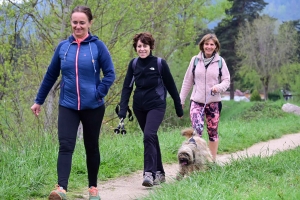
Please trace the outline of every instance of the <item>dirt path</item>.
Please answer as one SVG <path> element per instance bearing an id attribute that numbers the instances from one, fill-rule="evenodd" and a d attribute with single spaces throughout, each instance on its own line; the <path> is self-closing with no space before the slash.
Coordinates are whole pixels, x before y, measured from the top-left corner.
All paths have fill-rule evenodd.
<path id="1" fill-rule="evenodd" d="M 147 188 L 142 186 L 142 171 L 139 171 L 129 176 L 122 177 L 104 182 L 99 182 L 98 187 L 100 192 L 101 200 L 135 200 L 141 197 L 148 195 L 149 192 L 153 190 L 153 188 Z M 256 144 L 249 148 L 245 150 L 230 154 L 220 155 L 217 156 L 217 162 L 221 165 L 228 163 L 233 159 L 240 159 L 244 157 L 255 156 L 261 155 L 262 156 L 270 156 L 278 152 L 286 150 L 295 148 L 300 145 L 300 133 L 294 134 L 284 135 L 282 138 L 278 139 L 271 140 L 267 142 L 263 142 Z M 178 164 L 171 164 L 169 165 L 164 165 L 165 170 L 166 174 L 167 183 L 172 182 L 175 178 L 178 168 Z M 87 196 L 83 197 L 87 199 Z"/>

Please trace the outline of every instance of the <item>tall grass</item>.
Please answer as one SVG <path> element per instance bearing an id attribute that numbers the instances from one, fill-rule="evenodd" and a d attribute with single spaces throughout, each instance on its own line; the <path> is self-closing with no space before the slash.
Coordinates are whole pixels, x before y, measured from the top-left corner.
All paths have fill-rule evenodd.
<path id="1" fill-rule="evenodd" d="M 56 183 L 56 164 L 57 160 L 58 144 L 56 136 L 49 135 L 41 130 L 32 130 L 32 133 L 21 134 L 17 142 L 13 141 L 0 146 L 1 153 L 0 156 L 0 199 L 31 199 L 46 198 Z M 220 139 L 219 154 L 238 151 L 250 146 L 257 142 L 277 138 L 284 134 L 298 132 L 300 129 L 300 117 L 293 114 L 283 113 L 280 108 L 282 103 L 270 103 L 270 102 L 258 104 L 248 103 L 224 102 L 220 126 L 219 129 Z M 101 163 L 99 175 L 99 180 L 105 180 L 134 172 L 143 168 L 143 137 L 140 131 L 129 132 L 125 135 L 114 135 L 112 129 L 110 133 L 106 132 L 101 133 L 100 141 L 101 157 Z M 167 128 L 166 126 L 159 131 L 159 136 L 164 163 L 171 163 L 176 162 L 176 153 L 181 144 L 184 139 L 180 134 L 180 129 L 187 126 L 186 121 L 181 121 L 177 128 L 171 127 Z M 85 152 L 82 140 L 78 140 L 74 154 L 71 174 L 69 182 L 69 192 L 73 192 L 88 186 L 85 160 Z M 202 192 L 210 193 L 212 191 L 208 189 Z M 206 132 L 203 138 L 207 138 Z M 235 170 L 231 172 L 234 175 Z M 267 113 L 262 115 L 259 113 Z"/>

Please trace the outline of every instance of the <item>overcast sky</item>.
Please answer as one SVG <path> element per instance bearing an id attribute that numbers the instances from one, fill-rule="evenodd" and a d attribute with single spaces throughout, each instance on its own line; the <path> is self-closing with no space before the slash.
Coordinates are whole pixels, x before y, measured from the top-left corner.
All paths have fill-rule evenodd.
<path id="1" fill-rule="evenodd" d="M 300 0 L 265 0 L 265 2 L 269 3 L 264 10 L 263 14 L 264 13 L 265 13 L 272 17 L 277 18 L 282 21 L 285 21 L 296 20 L 300 19 Z"/>
<path id="2" fill-rule="evenodd" d="M 268 4 L 263 11 L 263 14 L 266 14 L 270 16 L 278 19 L 281 21 L 285 21 L 296 20 L 300 19 L 300 0 L 265 0 L 266 4 L 267 2 Z M 208 26 L 209 29 L 213 29 L 221 20 L 216 20 L 216 21 L 209 23 Z"/>

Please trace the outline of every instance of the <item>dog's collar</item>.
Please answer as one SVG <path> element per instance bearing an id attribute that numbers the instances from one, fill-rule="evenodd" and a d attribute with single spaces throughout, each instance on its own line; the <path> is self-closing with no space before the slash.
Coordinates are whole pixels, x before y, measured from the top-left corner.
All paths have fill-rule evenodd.
<path id="1" fill-rule="evenodd" d="M 195 145 L 197 149 L 197 145 L 195 140 L 192 136 L 189 140 L 189 143 L 191 143 Z M 195 152 L 193 151 L 192 150 L 193 154 L 193 163 L 195 163 Z"/>
<path id="2" fill-rule="evenodd" d="M 195 144 L 197 148 L 197 145 L 195 140 L 192 136 L 189 140 L 189 143 Z"/>

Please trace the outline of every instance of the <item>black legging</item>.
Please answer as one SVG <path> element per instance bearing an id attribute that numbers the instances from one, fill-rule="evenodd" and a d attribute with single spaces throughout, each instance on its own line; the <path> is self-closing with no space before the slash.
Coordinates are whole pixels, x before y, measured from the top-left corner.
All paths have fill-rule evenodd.
<path id="1" fill-rule="evenodd" d="M 81 120 L 83 128 L 83 135 L 84 143 L 86 154 L 86 159 L 87 169 L 88 175 L 89 187 L 93 186 L 97 187 L 97 179 L 100 163 L 100 159 L 99 140 L 100 130 L 103 118 L 105 111 L 105 107 L 104 105 L 95 109 L 83 110 L 78 111 L 59 106 L 58 125 L 58 129 L 59 149 L 57 165 L 58 179 L 58 185 L 62 187 L 67 191 L 68 181 L 70 174 L 72 161 L 72 157 L 74 150 L 76 142 L 78 126 Z"/>
<path id="2" fill-rule="evenodd" d="M 156 171 L 161 171 L 164 175 L 164 169 L 163 167 L 161 154 L 159 142 L 157 132 L 160 125 L 164 117 L 165 111 L 165 109 L 155 109 L 147 111 L 141 111 L 134 109 L 134 111 L 136 118 L 137 119 L 141 129 L 142 129 L 144 136 L 144 172 L 152 172 L 153 177 L 155 177 Z"/>

